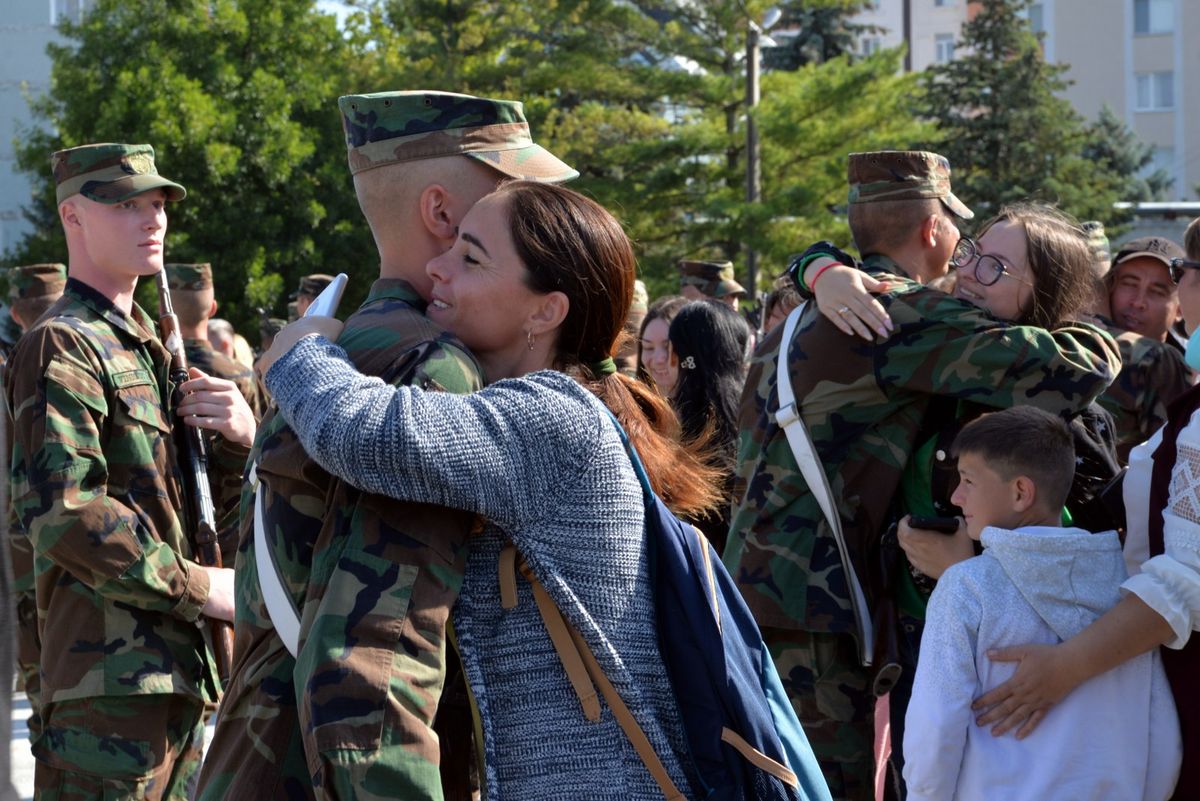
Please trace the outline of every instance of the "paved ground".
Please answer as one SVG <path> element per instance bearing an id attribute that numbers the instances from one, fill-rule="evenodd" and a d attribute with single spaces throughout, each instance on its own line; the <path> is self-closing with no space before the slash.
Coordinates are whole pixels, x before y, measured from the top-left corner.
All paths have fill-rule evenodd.
<path id="1" fill-rule="evenodd" d="M 30 713 L 29 703 L 23 693 L 15 693 L 12 702 L 11 739 L 10 747 L 11 759 L 12 781 L 20 797 L 26 801 L 32 801 L 33 791 L 34 761 L 30 752 L 26 720 Z"/>
<path id="2" fill-rule="evenodd" d="M 29 703 L 23 693 L 15 693 L 12 702 L 11 739 L 10 745 L 12 781 L 22 801 L 33 801 L 34 760 L 30 752 L 28 737 L 27 719 L 30 713 Z M 211 739 L 213 732 L 211 725 L 206 732 L 206 742 Z"/>

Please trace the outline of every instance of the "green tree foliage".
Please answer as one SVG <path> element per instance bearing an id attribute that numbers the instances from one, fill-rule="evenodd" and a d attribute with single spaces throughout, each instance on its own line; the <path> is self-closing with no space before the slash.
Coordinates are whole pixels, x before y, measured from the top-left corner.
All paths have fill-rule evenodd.
<path id="1" fill-rule="evenodd" d="M 66 45 L 54 48 L 53 91 L 36 105 L 42 130 L 29 133 L 20 151 L 21 167 L 40 176 L 39 203 L 29 211 L 39 226 L 15 258 L 63 258 L 46 158 L 54 148 L 92 141 L 145 141 L 155 144 L 163 172 L 188 186 L 189 198 L 171 210 L 170 260 L 213 260 L 224 313 L 245 329 L 257 304 L 282 312 L 283 296 L 304 272 L 346 270 L 353 278 L 347 308 L 364 293 L 374 272 L 374 251 L 352 193 L 335 101 L 340 93 L 425 88 L 523 100 L 536 139 L 581 171 L 575 187 L 601 201 L 620 217 L 637 245 L 641 269 L 653 296 L 678 288 L 674 264 L 679 258 L 730 255 L 740 271 L 747 243 L 763 254 L 762 285 L 782 269 L 784 257 L 820 237 L 845 234 L 835 208 L 845 202 L 845 155 L 857 149 L 911 146 L 929 133 L 912 119 L 913 78 L 898 75 L 897 52 L 858 61 L 824 50 L 819 60 L 795 71 L 767 71 L 757 115 L 762 143 L 762 203 L 745 204 L 745 51 L 748 22 L 762 17 L 770 0 L 355 0 L 342 31 L 309 0 L 100 0 L 81 25 L 65 27 Z M 853 1 L 823 0 L 817 5 L 849 12 Z M 794 0 L 784 10 L 810 6 Z"/>
<path id="2" fill-rule="evenodd" d="M 371 244 L 346 176 L 344 143 L 334 99 L 345 90 L 350 51 L 332 16 L 317 13 L 311 0 L 100 0 L 78 25 L 63 25 L 64 44 L 50 46 L 53 63 L 51 90 L 33 106 L 41 128 L 25 133 L 18 148 L 18 165 L 38 179 L 36 203 L 28 211 L 37 228 L 14 255 L 14 260 L 66 260 L 48 165 L 52 150 L 97 141 L 149 142 L 155 146 L 159 171 L 189 188 L 188 198 L 169 207 L 168 261 L 212 261 L 220 312 L 247 333 L 256 330 L 254 307 L 266 306 L 278 316 L 300 275 L 318 271 L 372 274 Z"/>
<path id="3" fill-rule="evenodd" d="M 1120 200 L 1131 202 L 1163 201 L 1174 181 L 1165 170 L 1159 169 L 1143 177 L 1143 170 L 1150 165 L 1153 159 L 1153 148 L 1140 140 L 1106 103 L 1094 121 L 1087 129 L 1088 139 L 1082 154 L 1099 169 L 1125 178 Z"/>
<path id="4" fill-rule="evenodd" d="M 956 194 L 985 217 L 1010 200 L 1036 199 L 1054 203 L 1081 219 L 1097 219 L 1109 224 L 1117 222 L 1112 203 L 1122 198 L 1124 183 L 1130 175 L 1097 168 L 1085 152 L 1090 140 L 1086 124 L 1060 93 L 1066 88 L 1065 66 L 1048 64 L 1043 57 L 1039 39 L 1030 29 L 1024 15 L 1030 0 L 982 0 L 978 15 L 965 25 L 953 61 L 927 70 L 921 112 L 936 123 L 938 130 L 934 148 L 952 160 Z"/>
<path id="5" fill-rule="evenodd" d="M 782 16 L 775 30 L 781 32 L 773 36 L 779 46 L 764 50 L 764 66 L 773 69 L 794 70 L 811 63 L 821 63 L 843 55 L 853 55 L 859 35 L 877 30 L 872 26 L 854 23 L 851 16 L 867 7 L 866 0 L 826 0 L 819 2 L 808 1 L 780 4 Z"/>

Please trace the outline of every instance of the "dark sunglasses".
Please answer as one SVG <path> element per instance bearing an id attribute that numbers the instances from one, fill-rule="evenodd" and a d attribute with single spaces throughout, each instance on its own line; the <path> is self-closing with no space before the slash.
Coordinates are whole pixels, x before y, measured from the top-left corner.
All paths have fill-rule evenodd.
<path id="1" fill-rule="evenodd" d="M 1169 264 L 1169 270 L 1171 278 L 1177 285 L 1181 280 L 1184 274 L 1184 269 L 1200 269 L 1200 261 L 1184 258 L 1172 258 Z"/>

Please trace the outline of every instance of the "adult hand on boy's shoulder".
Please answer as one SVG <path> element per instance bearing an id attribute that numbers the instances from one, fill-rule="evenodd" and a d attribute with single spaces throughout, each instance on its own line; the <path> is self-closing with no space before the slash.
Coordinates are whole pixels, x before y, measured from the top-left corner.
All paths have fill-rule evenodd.
<path id="1" fill-rule="evenodd" d="M 950 566 L 975 556 L 974 542 L 967 533 L 966 525 L 960 517 L 958 530 L 950 535 L 933 531 L 912 528 L 909 524 L 909 517 L 907 516 L 898 523 L 897 534 L 899 543 L 913 566 L 922 573 L 937 580 Z"/>

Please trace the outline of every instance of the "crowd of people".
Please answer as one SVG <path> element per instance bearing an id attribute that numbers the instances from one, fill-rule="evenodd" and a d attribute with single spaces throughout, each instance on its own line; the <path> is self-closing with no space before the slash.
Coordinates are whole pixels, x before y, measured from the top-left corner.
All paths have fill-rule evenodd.
<path id="1" fill-rule="evenodd" d="M 344 319 L 303 313 L 331 279 L 323 272 L 302 278 L 291 322 L 264 318 L 259 354 L 217 314 L 212 264 L 164 264 L 168 210 L 187 190 L 158 173 L 150 145 L 89 144 L 51 155 L 68 262 L 11 269 L 11 318 L 23 331 L 4 364 L 15 665 L 33 712 L 29 727 L 38 799 L 706 799 L 661 645 L 643 483 L 706 539 L 748 607 L 806 741 L 775 769 L 796 799 L 1200 798 L 1194 631 L 1200 623 L 1200 335 L 1199 219 L 1181 245 L 1163 237 L 1134 238 L 1112 253 L 1101 228 L 1039 203 L 1011 204 L 981 223 L 952 190 L 950 164 L 935 152 L 886 150 L 848 156 L 848 221 L 858 258 L 825 241 L 803 249 L 752 316 L 730 261 L 680 260 L 678 294 L 650 300 L 638 277 L 633 245 L 609 210 L 563 185 L 579 173 L 533 141 L 520 103 L 418 90 L 339 98 L 353 188 L 378 250 L 379 272 L 363 304 Z M 202 503 L 190 499 L 179 461 L 188 427 L 201 431 L 218 561 L 201 564 Z M 176 320 L 165 331 L 133 300 L 136 283 L 164 273 Z M 592 655 L 594 670 L 565 657 L 564 636 Z M 172 375 L 172 340 L 181 339 L 190 373 Z M 232 661 L 222 661 L 221 625 L 232 624 Z M 614 695 L 586 691 L 597 672 Z"/>

